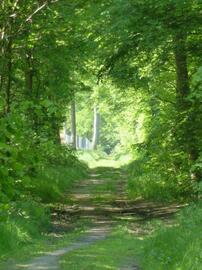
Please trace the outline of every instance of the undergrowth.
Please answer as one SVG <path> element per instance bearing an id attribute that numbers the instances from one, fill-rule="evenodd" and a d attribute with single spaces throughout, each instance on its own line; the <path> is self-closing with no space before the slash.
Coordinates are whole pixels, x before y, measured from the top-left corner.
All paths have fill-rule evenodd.
<path id="1" fill-rule="evenodd" d="M 140 253 L 140 259 L 142 266 L 144 270 L 149 270 L 153 269 L 158 270 L 202 270 L 202 239 L 201 235 L 202 221 L 202 203 L 200 202 L 199 204 L 195 204 L 185 209 L 178 215 L 177 219 L 178 225 L 171 227 L 161 227 L 151 236 L 142 241 L 142 247 Z"/>
<path id="2" fill-rule="evenodd" d="M 195 198 L 194 184 L 189 180 L 182 174 L 179 175 L 172 172 L 166 167 L 154 167 L 144 159 L 138 159 L 134 161 L 124 168 L 127 172 L 128 176 L 128 193 L 130 198 L 133 199 L 140 198 L 148 200 L 165 202 L 178 201 L 176 202 L 188 200 L 189 201 Z"/>
<path id="3" fill-rule="evenodd" d="M 49 224 L 49 220 L 48 211 L 38 203 L 34 201 L 27 201 L 21 202 L 11 203 L 7 205 L 6 210 L 4 204 L 4 209 L 0 208 L 1 212 L 1 217 L 3 217 L 3 221 L 0 222 L 0 230 L 1 234 L 0 241 L 0 258 L 4 257 L 8 252 L 11 252 L 20 248 L 24 245 L 32 242 L 33 238 L 37 238 L 40 237 L 40 233 L 47 228 Z"/>
<path id="4" fill-rule="evenodd" d="M 77 163 L 70 167 L 71 166 L 57 165 L 53 165 L 45 168 L 39 172 L 35 185 L 32 188 L 32 194 L 36 194 L 35 195 L 40 197 L 43 202 L 48 203 L 52 203 L 60 201 L 65 201 L 65 197 L 64 196 L 66 191 L 67 191 L 71 188 L 75 181 L 78 181 L 86 175 L 86 166 L 78 162 Z"/>
<path id="5" fill-rule="evenodd" d="M 33 159 L 31 164 L 30 158 L 22 158 L 18 161 L 22 169 L 21 175 L 15 174 L 13 169 L 12 181 L 16 183 L 14 191 L 14 184 L 12 187 L 8 186 L 12 192 L 4 193 L 5 184 L 0 187 L 0 259 L 5 258 L 26 246 L 31 246 L 38 238 L 38 241 L 43 239 L 43 234 L 47 231 L 50 226 L 50 213 L 48 205 L 50 203 L 63 202 L 69 198 L 65 198 L 65 191 L 71 188 L 74 182 L 83 179 L 87 173 L 87 166 L 79 161 L 71 150 L 61 146 L 49 147 L 49 144 L 42 147 L 32 154 Z M 7 170 L 5 166 L 3 170 Z"/>

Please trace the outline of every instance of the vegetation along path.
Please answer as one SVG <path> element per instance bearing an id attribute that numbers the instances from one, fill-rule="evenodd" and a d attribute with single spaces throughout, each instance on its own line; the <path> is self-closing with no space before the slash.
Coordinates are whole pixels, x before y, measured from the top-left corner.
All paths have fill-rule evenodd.
<path id="1" fill-rule="evenodd" d="M 202 0 L 33 0 L 0 0 L 0 270 L 60 269 L 99 270 L 134 269 L 138 267 L 143 270 L 202 270 L 202 60 Z M 188 205 L 173 218 L 172 214 L 181 208 L 177 204 Z"/>
<path id="2" fill-rule="evenodd" d="M 89 178 L 75 184 L 72 190 L 67 195 L 69 199 L 67 204 L 62 204 L 57 206 L 53 206 L 52 213 L 54 229 L 55 233 L 68 232 L 70 228 L 78 226 L 78 219 L 80 224 L 86 224 L 85 233 L 76 238 L 73 242 L 62 248 L 46 253 L 41 256 L 35 258 L 28 263 L 15 265 L 12 269 L 18 270 L 23 269 L 29 270 L 46 269 L 70 269 L 86 269 L 83 260 L 78 263 L 78 259 L 69 263 L 62 257 L 67 256 L 72 257 L 72 253 L 84 252 L 87 260 L 88 252 L 88 248 L 94 245 L 98 242 L 106 241 L 116 226 L 127 224 L 128 228 L 139 235 L 147 233 L 143 225 L 146 221 L 152 217 L 159 217 L 165 219 L 171 214 L 175 212 L 178 208 L 177 206 L 167 207 L 141 201 L 133 201 L 127 199 L 126 188 L 126 177 L 122 171 L 118 169 L 107 167 L 101 167 L 92 170 Z M 120 253 L 120 260 L 114 263 L 118 267 L 113 269 L 139 269 L 136 264 L 134 258 L 122 257 Z M 93 267 L 89 269 L 107 269 L 107 265 L 100 261 L 100 266 L 94 265 L 90 260 L 88 267 Z M 98 258 L 100 254 L 95 254 Z"/>

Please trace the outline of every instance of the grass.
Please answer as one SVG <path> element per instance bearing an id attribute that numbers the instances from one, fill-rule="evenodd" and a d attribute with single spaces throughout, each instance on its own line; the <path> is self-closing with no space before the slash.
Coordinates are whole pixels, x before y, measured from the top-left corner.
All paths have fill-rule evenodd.
<path id="1" fill-rule="evenodd" d="M 117 269 L 121 265 L 128 259 L 129 261 L 133 256 L 133 259 L 135 255 L 134 248 L 134 239 L 132 239 L 130 235 L 119 230 L 110 235 L 106 240 L 100 241 L 93 245 L 88 247 L 82 248 L 76 251 L 74 251 L 66 255 L 61 262 L 61 267 L 65 270 L 67 269 L 76 270 L 80 269 L 85 270 L 92 270 Z"/>
<path id="2" fill-rule="evenodd" d="M 186 194 L 186 195 L 182 192 L 182 187 L 180 187 L 177 179 L 173 175 L 169 175 L 167 169 L 164 169 L 164 171 L 156 169 L 152 169 L 151 167 L 146 165 L 144 159 L 138 159 L 123 168 L 127 171 L 128 177 L 128 190 L 129 198 L 134 199 L 140 198 L 142 199 L 154 201 L 165 202 L 183 201 L 190 195 Z"/>
<path id="3" fill-rule="evenodd" d="M 61 262 L 62 269 L 103 270 L 112 269 L 118 269 L 124 265 L 137 263 L 143 270 L 202 270 L 202 239 L 201 235 L 202 221 L 202 201 L 188 207 L 178 214 L 176 220 L 172 225 L 166 226 L 164 222 L 154 221 L 139 224 L 137 220 L 120 221 L 119 225 L 106 239 L 85 247 L 79 249 L 64 256 Z M 44 189 L 40 190 L 34 189 L 40 198 L 38 202 L 27 198 L 14 204 L 4 204 L 4 208 L 0 209 L 1 218 L 0 223 L 0 231 L 1 235 L 0 240 L 0 269 L 8 269 L 3 262 L 9 258 L 20 261 L 25 261 L 31 257 L 36 256 L 45 251 L 56 249 L 61 246 L 66 247 L 80 235 L 83 231 L 83 224 L 76 224 L 77 230 L 65 236 L 59 240 L 52 236 L 46 234 L 49 224 L 49 213 L 47 207 L 41 203 L 41 200 L 48 202 L 51 197 L 51 201 L 64 200 L 63 192 L 67 189 L 71 187 L 73 182 L 84 176 L 83 169 L 70 172 L 68 168 L 60 166 L 58 167 L 51 167 L 44 180 Z M 103 196 L 105 192 L 109 190 L 113 195 L 114 189 L 114 184 L 121 175 L 121 170 L 112 170 L 102 167 L 95 170 L 97 174 L 96 179 L 107 179 L 106 183 L 90 191 L 93 193 L 99 193 Z M 57 186 L 57 192 L 53 189 L 47 190 L 50 178 L 53 182 L 53 186 Z M 141 186 L 139 178 L 136 184 L 140 191 Z M 148 190 L 148 182 L 142 195 Z M 154 191 L 154 185 L 149 190 Z"/>
<path id="4" fill-rule="evenodd" d="M 120 181 L 123 186 L 122 171 L 120 168 L 112 168 L 112 169 L 108 167 L 99 167 L 95 169 L 96 174 L 96 178 L 99 182 L 99 179 L 101 183 L 97 185 L 92 185 L 90 188 L 90 192 L 95 195 L 94 201 L 98 203 L 98 202 L 102 203 L 107 201 L 111 201 L 115 198 L 117 197 L 117 186 L 119 185 L 118 181 Z"/>
<path id="5" fill-rule="evenodd" d="M 65 197 L 65 192 L 70 189 L 75 181 L 80 181 L 86 174 L 86 167 L 79 163 L 77 163 L 74 167 L 62 166 L 53 166 L 45 167 L 42 171 L 38 172 L 37 177 L 33 179 L 33 183 L 30 189 L 32 196 L 28 194 L 21 196 L 21 200 L 10 202 L 0 204 L 0 260 L 12 257 L 13 255 L 17 254 L 17 257 L 25 256 L 23 254 L 29 254 L 29 249 L 32 250 L 36 245 L 36 249 L 44 243 L 46 247 L 46 236 L 44 239 L 44 235 L 50 226 L 50 213 L 48 203 L 51 204 L 59 202 L 64 202 L 69 199 Z"/>
<path id="6" fill-rule="evenodd" d="M 0 240 L 0 257 L 1 259 L 5 257 L 9 256 L 9 254 L 23 248 L 23 247 L 31 244 L 34 238 L 39 240 L 44 230 L 48 229 L 49 223 L 49 214 L 45 207 L 38 203 L 33 200 L 23 200 L 25 201 L 17 202 L 13 203 L 7 206 L 7 209 L 2 209 L 1 213 L 4 213 L 5 217 L 0 223 L 0 231 L 1 235 Z"/>
<path id="7" fill-rule="evenodd" d="M 57 166 L 50 166 L 44 170 L 40 172 L 32 188 L 32 194 L 40 198 L 43 202 L 48 203 L 52 203 L 65 200 L 64 196 L 66 191 L 70 190 L 74 183 L 86 177 L 87 173 L 85 172 L 87 171 L 85 166 L 81 166 L 81 164 L 77 164 L 79 165 L 73 167 Z"/>
<path id="8" fill-rule="evenodd" d="M 78 152 L 78 156 L 80 160 L 86 162 L 90 168 L 101 167 L 108 167 L 119 168 L 124 165 L 129 163 L 130 160 L 131 162 L 131 155 L 127 154 L 117 156 L 113 155 L 107 155 L 106 153 L 96 150 L 98 151 L 80 151 Z"/>
<path id="9" fill-rule="evenodd" d="M 174 225 L 170 226 L 165 226 L 165 224 L 159 221 L 149 222 L 149 224 L 142 225 L 141 228 L 145 226 L 149 228 L 150 233 L 139 235 L 132 233 L 127 226 L 121 226 L 117 229 L 106 239 L 98 242 L 90 246 L 72 252 L 66 255 L 61 262 L 61 266 L 64 270 L 68 269 L 73 270 L 81 269 L 84 270 L 105 270 L 109 269 L 116 270 L 130 262 L 134 265 L 138 264 L 140 269 L 149 270 L 202 270 L 202 239 L 201 235 L 202 221 L 202 203 L 199 204 L 188 207 L 179 214 Z"/>
<path id="10" fill-rule="evenodd" d="M 159 270 L 202 270 L 202 238 L 201 234 L 202 222 L 202 203 L 198 203 L 200 204 L 193 205 L 182 211 L 182 213 L 177 217 L 178 225 L 171 228 L 161 228 L 157 230 L 155 234 L 148 238 L 143 241 L 143 246 L 141 252 L 141 257 L 142 265 L 143 269 L 148 270 L 152 269 Z M 145 260 L 143 256 L 148 259 Z"/>
<path id="11" fill-rule="evenodd" d="M 29 245 L 25 245 L 19 246 L 8 253 L 9 254 L 4 254 L 4 257 L 1 257 L 0 264 L 0 270 L 4 270 L 11 266 L 10 264 L 15 263 L 13 262 L 21 263 L 25 263 L 26 261 L 30 261 L 30 258 L 32 258 L 43 255 L 43 253 L 59 249 L 68 246 L 84 233 L 85 227 L 81 224 L 77 224 L 78 226 L 76 229 L 71 232 L 62 235 L 62 237 L 58 238 L 57 235 L 53 236 L 52 234 L 42 234 L 40 237 L 33 239 L 29 243 Z"/>

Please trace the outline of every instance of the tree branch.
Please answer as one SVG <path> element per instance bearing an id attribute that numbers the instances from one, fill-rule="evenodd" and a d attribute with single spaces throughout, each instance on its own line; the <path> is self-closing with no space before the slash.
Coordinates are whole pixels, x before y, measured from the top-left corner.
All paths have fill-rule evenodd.
<path id="1" fill-rule="evenodd" d="M 48 1 L 47 0 L 44 4 L 39 7 L 30 15 L 29 15 L 25 21 L 26 22 L 30 22 L 31 21 L 33 16 L 40 12 L 42 9 L 48 5 Z"/>
<path id="2" fill-rule="evenodd" d="M 169 103 L 173 105 L 177 105 L 176 104 L 175 102 L 161 97 L 157 95 L 155 95 L 155 99 L 156 98 L 161 101 L 165 103 Z"/>

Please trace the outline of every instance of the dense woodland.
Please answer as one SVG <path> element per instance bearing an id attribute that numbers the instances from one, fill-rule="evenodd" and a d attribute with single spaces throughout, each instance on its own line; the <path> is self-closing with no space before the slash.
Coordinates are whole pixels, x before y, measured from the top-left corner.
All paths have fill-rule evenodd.
<path id="1" fill-rule="evenodd" d="M 93 148 L 101 155 L 120 160 L 129 155 L 131 162 L 123 167 L 128 173 L 128 196 L 133 199 L 141 197 L 146 200 L 169 202 L 200 202 L 202 187 L 201 183 L 202 175 L 202 65 L 201 61 L 202 49 L 202 4 L 200 0 L 98 0 L 59 0 L 2 0 L 0 4 L 0 235 L 0 258 L 13 249 L 17 242 L 24 244 L 37 237 L 49 224 L 49 212 L 47 204 L 62 201 L 64 191 L 71 188 L 74 181 L 81 179 L 88 173 L 87 165 L 79 161 L 77 152 L 74 146 L 61 144 L 60 134 L 65 125 L 69 130 L 93 141 Z M 76 128 L 71 122 L 70 111 L 75 117 Z M 198 207 L 197 221 L 201 220 L 201 211 Z M 188 268 L 198 270 L 202 269 L 202 263 L 194 268 Z M 169 268 L 186 270 L 187 268 Z M 198 251 L 202 244 L 201 240 Z"/>

